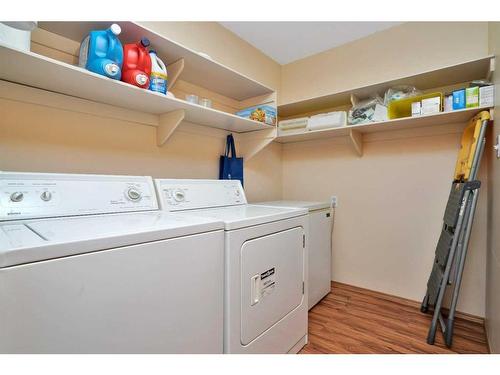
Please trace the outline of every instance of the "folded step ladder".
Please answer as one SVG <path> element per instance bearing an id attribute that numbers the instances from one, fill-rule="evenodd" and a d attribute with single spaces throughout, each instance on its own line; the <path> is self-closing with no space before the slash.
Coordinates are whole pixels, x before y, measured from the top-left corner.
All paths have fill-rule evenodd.
<path id="1" fill-rule="evenodd" d="M 454 321 L 466 255 L 481 183 L 475 179 L 484 148 L 486 129 L 490 119 L 489 111 L 483 111 L 474 117 L 465 128 L 461 141 L 461 147 L 456 166 L 454 178 L 444 216 L 441 234 L 436 248 L 433 266 L 427 285 L 427 291 L 421 306 L 421 311 L 425 313 L 432 309 L 433 315 L 427 338 L 428 344 L 434 344 L 436 332 L 439 324 L 443 333 L 446 346 L 451 347 Z M 450 306 L 446 317 L 442 314 L 444 296 L 448 285 L 452 290 Z"/>

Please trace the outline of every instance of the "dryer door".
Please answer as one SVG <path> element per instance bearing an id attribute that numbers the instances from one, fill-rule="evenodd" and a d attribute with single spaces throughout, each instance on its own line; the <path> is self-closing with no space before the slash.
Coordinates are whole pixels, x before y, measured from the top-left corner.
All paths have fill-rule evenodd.
<path id="1" fill-rule="evenodd" d="M 246 345 L 283 318 L 301 304 L 303 298 L 304 268 L 305 251 L 303 240 L 304 231 L 302 227 L 297 227 L 291 229 L 246 241 L 241 247 L 241 283 L 242 287 L 241 314 L 241 344 Z"/>

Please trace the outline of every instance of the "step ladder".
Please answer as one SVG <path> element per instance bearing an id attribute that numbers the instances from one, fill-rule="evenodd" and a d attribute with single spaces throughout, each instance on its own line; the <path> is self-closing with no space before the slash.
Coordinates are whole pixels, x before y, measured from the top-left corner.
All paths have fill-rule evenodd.
<path id="1" fill-rule="evenodd" d="M 427 313 L 431 309 L 433 316 L 427 338 L 428 344 L 434 344 L 438 325 L 441 327 L 446 345 L 450 347 L 452 343 L 454 321 L 465 260 L 481 184 L 476 177 L 485 144 L 486 129 L 490 119 L 489 111 L 483 111 L 474 117 L 465 128 L 461 141 L 461 147 L 456 165 L 454 178 L 444 216 L 441 234 L 436 248 L 433 266 L 427 285 L 427 290 L 421 306 L 421 311 Z M 451 290 L 451 301 L 446 318 L 443 313 L 443 304 L 448 285 Z"/>

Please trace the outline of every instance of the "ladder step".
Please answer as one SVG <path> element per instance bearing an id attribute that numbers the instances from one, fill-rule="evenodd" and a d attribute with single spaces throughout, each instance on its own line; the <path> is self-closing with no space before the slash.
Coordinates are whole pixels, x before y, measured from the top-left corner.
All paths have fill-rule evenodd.
<path id="1" fill-rule="evenodd" d="M 443 268 L 446 266 L 451 248 L 453 240 L 453 234 L 443 228 L 436 249 L 435 255 L 436 255 L 435 259 L 438 264 Z"/>
<path id="2" fill-rule="evenodd" d="M 450 194 L 445 211 L 443 220 L 446 225 L 450 227 L 455 228 L 457 224 L 461 206 L 465 191 L 465 184 L 461 183 L 453 183 Z"/>
<path id="3" fill-rule="evenodd" d="M 450 194 L 445 211 L 443 220 L 446 225 L 452 228 L 456 227 L 458 220 L 464 195 L 467 190 L 472 190 L 479 189 L 480 185 L 480 181 L 469 181 L 465 182 L 453 182 Z"/>

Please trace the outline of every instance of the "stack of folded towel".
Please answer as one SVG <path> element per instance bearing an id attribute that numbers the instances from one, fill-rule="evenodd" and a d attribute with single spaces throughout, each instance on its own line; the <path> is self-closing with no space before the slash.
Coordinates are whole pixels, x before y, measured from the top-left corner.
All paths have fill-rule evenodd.
<path id="1" fill-rule="evenodd" d="M 302 117 L 304 118 L 299 118 L 280 121 L 278 125 L 278 131 L 280 135 L 292 134 L 296 134 L 304 132 L 307 130 L 308 123 L 309 117 Z"/>
<path id="2" fill-rule="evenodd" d="M 346 125 L 346 111 L 338 111 L 334 112 L 326 113 L 315 115 L 310 118 L 308 122 L 308 130 L 313 131 L 334 128 L 341 127 Z"/>
<path id="3" fill-rule="evenodd" d="M 324 113 L 312 116 L 292 119 L 280 121 L 278 125 L 278 134 L 283 135 L 300 134 L 309 131 L 314 131 L 342 127 L 346 125 L 347 115 L 345 111 L 335 111 L 337 112 Z"/>

